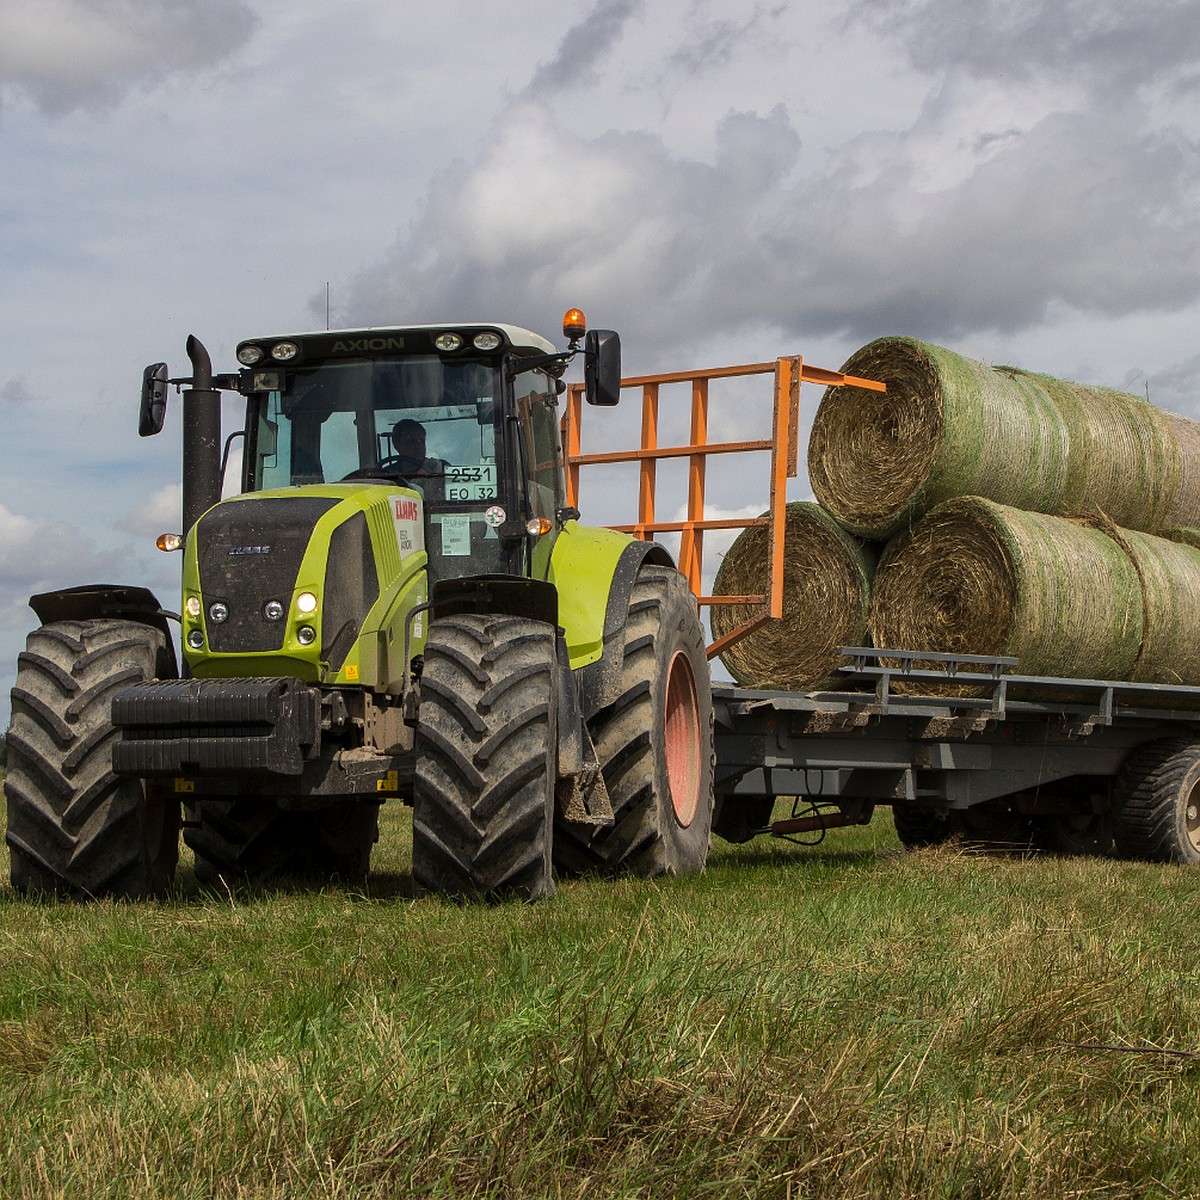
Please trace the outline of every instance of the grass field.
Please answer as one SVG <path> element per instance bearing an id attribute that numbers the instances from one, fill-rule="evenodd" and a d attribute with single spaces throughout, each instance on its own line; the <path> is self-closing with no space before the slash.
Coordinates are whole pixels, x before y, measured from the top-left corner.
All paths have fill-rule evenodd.
<path id="1" fill-rule="evenodd" d="M 903 854 L 884 812 L 870 828 L 834 833 L 820 846 L 716 844 L 707 875 L 682 881 L 567 881 L 553 901 L 534 906 L 468 907 L 409 898 L 408 812 L 387 808 L 375 875 L 366 891 L 291 889 L 215 895 L 200 892 L 186 867 L 167 904 L 34 905 L 0 890 L 0 1195 L 40 1197 L 347 1196 L 1174 1197 L 1200 1194 L 1200 872 L 1108 861 L 986 858 L 949 850 Z"/>

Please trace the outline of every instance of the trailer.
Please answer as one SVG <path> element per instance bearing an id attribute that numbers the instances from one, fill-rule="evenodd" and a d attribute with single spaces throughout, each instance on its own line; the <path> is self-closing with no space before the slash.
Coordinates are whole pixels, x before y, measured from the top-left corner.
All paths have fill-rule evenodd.
<path id="1" fill-rule="evenodd" d="M 954 838 L 989 849 L 1123 855 L 1150 860 L 1200 863 L 1200 687 L 1025 676 L 1014 658 L 945 653 L 935 648 L 839 647 L 850 663 L 841 669 L 845 685 L 835 690 L 798 692 L 713 685 L 716 751 L 714 833 L 736 843 L 758 836 L 792 837 L 871 821 L 877 807 L 890 808 L 899 839 L 908 848 L 930 847 Z M 622 386 L 642 389 L 642 444 L 637 450 L 586 455 L 581 451 L 579 391 L 572 390 L 564 427 L 569 493 L 577 503 L 580 467 L 617 462 L 639 463 L 638 520 L 616 528 L 643 539 L 676 532 L 681 538 L 680 565 L 701 605 L 758 604 L 758 615 L 707 648 L 711 658 L 782 613 L 783 510 L 787 478 L 797 474 L 800 382 L 838 383 L 841 377 L 793 356 L 767 363 L 626 379 Z M 756 525 L 769 526 L 767 584 L 761 595 L 709 596 L 702 587 L 704 531 Z M 769 453 L 769 511 L 754 520 L 706 520 L 704 498 L 709 454 Z M 748 375 L 774 375 L 771 436 L 732 443 L 708 443 L 709 383 L 715 379 Z M 687 519 L 666 522 L 656 517 L 656 463 L 676 456 L 689 459 Z M 691 386 L 691 437 L 687 445 L 664 447 L 659 441 L 660 388 L 681 383 Z M 791 799 L 791 814 L 773 818 L 779 798 Z"/>

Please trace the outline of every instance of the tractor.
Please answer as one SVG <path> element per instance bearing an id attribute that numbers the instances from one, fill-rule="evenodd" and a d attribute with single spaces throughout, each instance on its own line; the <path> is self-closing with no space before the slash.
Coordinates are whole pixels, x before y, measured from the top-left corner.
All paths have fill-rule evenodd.
<path id="1" fill-rule="evenodd" d="M 165 362 L 145 368 L 138 428 L 143 437 L 162 430 L 171 385 L 183 392 L 182 533 L 159 537 L 159 549 L 183 553 L 180 612 L 168 612 L 148 588 L 96 583 L 32 597 L 39 622 L 17 664 L 6 786 L 12 885 L 25 894 L 136 897 L 162 895 L 175 877 L 181 828 L 201 883 L 230 885 L 295 875 L 356 880 L 366 876 L 384 801 L 413 806 L 413 891 L 467 898 L 533 900 L 553 893 L 556 873 L 694 873 L 705 865 L 713 816 L 713 707 L 704 636 L 694 595 L 661 545 L 583 523 L 565 493 L 559 412 L 565 367 L 582 355 L 587 401 L 609 407 L 620 398 L 620 340 L 613 331 L 589 330 L 577 309 L 564 318 L 565 351 L 532 332 L 500 323 L 333 330 L 247 339 L 236 346 L 237 371 L 215 375 L 205 346 L 189 337 L 190 377 L 171 379 Z M 221 442 L 221 393 L 245 397 L 245 425 Z M 240 441 L 240 491 L 224 485 Z"/>

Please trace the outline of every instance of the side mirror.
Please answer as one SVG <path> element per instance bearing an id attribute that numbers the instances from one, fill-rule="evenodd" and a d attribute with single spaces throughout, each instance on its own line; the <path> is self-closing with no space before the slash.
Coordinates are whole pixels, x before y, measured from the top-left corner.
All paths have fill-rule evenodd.
<path id="1" fill-rule="evenodd" d="M 585 339 L 585 392 L 588 402 L 594 405 L 610 407 L 616 405 L 620 398 L 621 364 L 620 336 L 612 330 L 588 330 Z"/>
<path id="2" fill-rule="evenodd" d="M 160 432 L 164 423 L 167 399 L 168 383 L 168 367 L 166 363 L 157 363 L 146 367 L 143 373 L 138 432 L 141 437 L 154 435 Z"/>

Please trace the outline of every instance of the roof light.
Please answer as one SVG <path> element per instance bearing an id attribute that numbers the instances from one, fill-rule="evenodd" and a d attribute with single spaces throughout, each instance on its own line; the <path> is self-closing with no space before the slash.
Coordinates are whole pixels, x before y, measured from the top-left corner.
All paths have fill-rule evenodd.
<path id="1" fill-rule="evenodd" d="M 491 351 L 495 350 L 501 346 L 502 340 L 499 334 L 491 331 L 477 334 L 473 340 L 473 344 L 476 349 L 483 351 Z"/>
<path id="2" fill-rule="evenodd" d="M 463 339 L 458 333 L 445 332 L 438 335 L 434 340 L 434 344 L 437 349 L 446 352 L 452 352 L 457 350 L 461 347 Z"/>
<path id="3" fill-rule="evenodd" d="M 252 366 L 261 361 L 264 355 L 262 348 L 256 345 L 244 345 L 238 349 L 236 357 L 241 364 L 245 366 Z"/>
<path id="4" fill-rule="evenodd" d="M 586 331 L 586 319 L 582 311 L 574 308 L 566 312 L 563 319 L 563 335 L 570 340 L 576 340 L 582 337 Z"/>
<path id="5" fill-rule="evenodd" d="M 272 357 L 279 361 L 289 361 L 297 357 L 299 353 L 299 348 L 296 343 L 289 341 L 284 341 L 276 344 L 272 347 L 271 352 Z"/>

